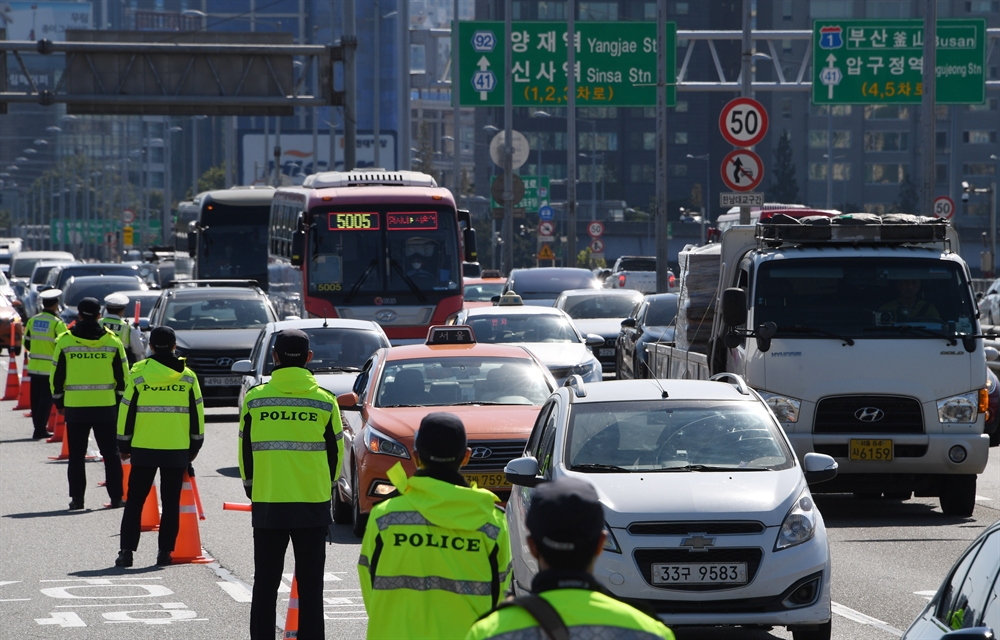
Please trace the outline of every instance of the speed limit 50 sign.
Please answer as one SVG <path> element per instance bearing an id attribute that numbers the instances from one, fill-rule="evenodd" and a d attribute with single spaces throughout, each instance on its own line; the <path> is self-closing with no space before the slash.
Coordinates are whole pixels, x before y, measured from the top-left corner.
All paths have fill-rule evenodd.
<path id="1" fill-rule="evenodd" d="M 956 208 L 953 199 L 947 196 L 937 196 L 933 202 L 933 211 L 935 216 L 947 219 L 951 219 L 953 217 Z"/>
<path id="2" fill-rule="evenodd" d="M 733 100 L 726 104 L 721 113 L 719 124 L 722 135 L 732 145 L 738 147 L 751 147 L 762 141 L 768 129 L 768 116 L 763 106 L 757 101 L 751 98 L 741 97 Z"/>

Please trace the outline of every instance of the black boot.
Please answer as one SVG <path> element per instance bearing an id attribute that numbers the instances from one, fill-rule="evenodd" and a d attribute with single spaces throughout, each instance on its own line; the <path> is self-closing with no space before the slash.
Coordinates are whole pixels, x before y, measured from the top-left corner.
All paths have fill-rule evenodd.
<path id="1" fill-rule="evenodd" d="M 115 562 L 115 566 L 120 567 L 129 567 L 133 566 L 133 551 L 126 549 L 121 549 L 117 558 Z"/>

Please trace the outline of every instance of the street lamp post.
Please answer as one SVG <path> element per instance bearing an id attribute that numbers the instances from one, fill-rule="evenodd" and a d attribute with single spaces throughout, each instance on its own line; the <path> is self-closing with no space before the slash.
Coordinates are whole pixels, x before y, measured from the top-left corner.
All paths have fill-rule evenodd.
<path id="1" fill-rule="evenodd" d="M 701 219 L 700 238 L 700 242 L 703 246 L 706 241 L 706 234 L 705 232 L 707 219 L 709 215 L 709 203 L 711 196 L 710 180 L 711 170 L 710 154 L 698 155 L 687 154 L 687 158 L 691 159 L 706 160 L 706 188 L 702 198 L 703 209 Z"/>
<path id="2" fill-rule="evenodd" d="M 165 163 L 164 168 L 164 197 L 162 217 L 162 227 L 161 231 L 163 245 L 173 245 L 172 204 L 172 175 L 171 158 L 172 138 L 171 134 L 184 131 L 181 127 L 174 126 L 166 129 L 164 133 L 164 149 L 165 155 L 164 159 Z"/>

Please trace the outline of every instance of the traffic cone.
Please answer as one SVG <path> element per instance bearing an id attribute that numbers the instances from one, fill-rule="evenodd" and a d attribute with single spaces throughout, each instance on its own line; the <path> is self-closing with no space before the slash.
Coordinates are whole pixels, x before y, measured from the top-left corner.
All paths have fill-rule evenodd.
<path id="1" fill-rule="evenodd" d="M 128 484 L 131 466 L 130 458 L 121 461 L 123 475 L 122 482 L 122 490 L 123 488 L 122 500 L 127 502 L 127 496 Z M 106 482 L 102 481 L 103 482 L 98 482 L 98 486 L 106 486 Z M 108 509 L 112 506 L 110 502 L 103 505 Z"/>
<path id="2" fill-rule="evenodd" d="M 198 521 L 198 513 L 190 477 L 185 470 L 183 481 L 179 510 L 179 530 L 174 550 L 171 555 L 173 564 L 194 563 L 205 563 L 214 562 L 212 558 L 206 556 L 201 544 Z"/>
<path id="3" fill-rule="evenodd" d="M 20 384 L 20 389 L 16 404 L 13 408 L 13 410 L 17 410 L 30 409 L 30 376 L 25 374 Z M 24 417 L 30 417 L 30 411 Z"/>
<path id="4" fill-rule="evenodd" d="M 17 367 L 16 358 L 12 355 L 8 357 L 9 363 L 5 392 L 3 396 L 0 400 L 15 400 L 18 398 L 20 385 Z"/>
<path id="5" fill-rule="evenodd" d="M 47 428 L 54 434 L 45 441 L 47 442 L 58 442 L 64 440 L 65 430 L 66 428 L 64 416 L 58 413 L 54 405 L 51 410 L 49 422 Z"/>
<path id="6" fill-rule="evenodd" d="M 57 456 L 47 456 L 51 460 L 68 460 L 69 456 L 68 439 L 68 434 L 65 428 L 65 424 L 63 421 L 62 438 L 62 448 L 61 453 Z M 46 441 L 52 441 L 55 436 L 50 438 Z"/>
<path id="7" fill-rule="evenodd" d="M 159 530 L 160 518 L 159 507 L 156 492 L 156 485 L 153 484 L 143 506 L 140 530 L 144 532 Z"/>
<path id="8" fill-rule="evenodd" d="M 286 619 L 286 623 L 283 638 L 288 640 L 297 638 L 299 618 L 299 609 L 297 581 L 295 575 L 293 574 L 289 604 Z"/>

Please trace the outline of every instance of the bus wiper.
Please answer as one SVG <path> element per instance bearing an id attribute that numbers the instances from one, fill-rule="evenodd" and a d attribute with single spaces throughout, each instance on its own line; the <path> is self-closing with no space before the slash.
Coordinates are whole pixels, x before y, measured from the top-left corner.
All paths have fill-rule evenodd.
<path id="1" fill-rule="evenodd" d="M 402 268 L 395 260 L 390 260 L 390 266 L 394 268 L 399 273 L 401 277 L 411 290 L 417 297 L 420 302 L 422 303 L 426 302 L 426 298 L 410 277 L 406 275 L 405 271 Z"/>
<path id="2" fill-rule="evenodd" d="M 584 464 L 571 465 L 570 470 L 572 471 L 597 472 L 616 473 L 620 472 L 629 473 L 629 470 L 615 465 L 595 463 L 586 463 Z"/>
<path id="3" fill-rule="evenodd" d="M 814 334 L 843 341 L 849 346 L 854 346 L 855 342 L 852 338 L 818 328 L 799 325 L 788 327 L 779 327 L 777 331 L 782 332 L 805 334 Z"/>
<path id="4" fill-rule="evenodd" d="M 882 326 L 866 328 L 865 331 L 890 331 L 900 333 L 918 333 L 932 337 L 937 337 L 948 341 L 948 346 L 955 346 L 957 343 L 955 336 L 923 327 L 910 325 L 894 325 L 890 326 Z"/>
<path id="5" fill-rule="evenodd" d="M 377 258 L 373 258 L 369 265 L 357 281 L 352 286 L 344 300 L 345 304 L 349 304 L 372 271 L 377 265 Z"/>

